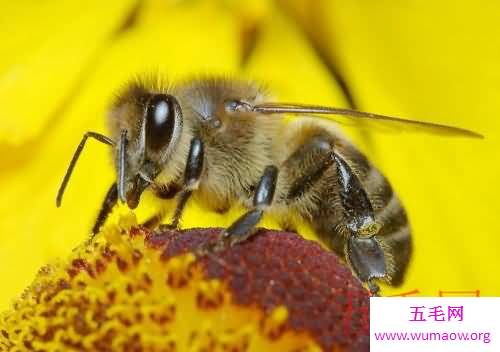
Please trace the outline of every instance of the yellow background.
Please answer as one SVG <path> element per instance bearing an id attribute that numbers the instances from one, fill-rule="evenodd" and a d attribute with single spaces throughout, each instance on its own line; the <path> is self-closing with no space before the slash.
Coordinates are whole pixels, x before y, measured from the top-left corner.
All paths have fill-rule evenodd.
<path id="1" fill-rule="evenodd" d="M 158 72 L 172 79 L 198 73 L 219 73 L 262 80 L 284 101 L 345 106 L 347 102 L 334 78 L 314 48 L 318 48 L 328 64 L 335 66 L 345 80 L 358 109 L 456 125 L 476 130 L 487 135 L 483 141 L 404 134 L 385 134 L 347 131 L 374 162 L 386 174 L 406 205 L 414 231 L 415 253 L 405 284 L 401 288 L 385 290 L 386 295 L 419 288 L 423 295 L 437 295 L 438 290 L 481 290 L 481 295 L 500 295 L 498 250 L 500 246 L 498 216 L 499 143 L 500 77 L 500 6 L 498 2 L 432 1 L 302 0 L 245 2 L 224 0 L 147 1 L 119 0 L 107 1 L 65 2 L 56 0 L 10 2 L 3 0 L 0 4 L 0 275 L 0 308 L 4 308 L 32 279 L 40 266 L 58 257 L 64 257 L 87 236 L 102 199 L 114 176 L 107 147 L 90 142 L 84 153 L 68 188 L 62 208 L 55 208 L 55 194 L 74 149 L 85 131 L 92 130 L 105 133 L 105 112 L 114 92 L 137 72 Z M 183 226 L 226 226 L 240 210 L 233 210 L 229 218 L 207 213 L 196 204 L 190 204 Z M 246 65 L 241 66 L 242 30 L 255 28 L 258 34 L 256 44 Z M 158 203 L 147 195 L 139 215 L 146 213 Z M 274 226 L 274 221 L 267 219 L 266 226 Z"/>

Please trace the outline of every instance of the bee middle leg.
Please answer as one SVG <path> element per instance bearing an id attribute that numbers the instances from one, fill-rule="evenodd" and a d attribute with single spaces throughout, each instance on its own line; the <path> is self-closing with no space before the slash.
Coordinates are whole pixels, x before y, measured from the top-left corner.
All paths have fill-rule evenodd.
<path id="1" fill-rule="evenodd" d="M 216 251 L 236 244 L 246 240 L 256 232 L 256 226 L 261 219 L 266 208 L 272 204 L 277 182 L 278 172 L 278 167 L 271 165 L 266 167 L 255 190 L 253 201 L 253 208 L 246 212 L 224 231 L 218 241 L 213 245 L 213 249 Z"/>

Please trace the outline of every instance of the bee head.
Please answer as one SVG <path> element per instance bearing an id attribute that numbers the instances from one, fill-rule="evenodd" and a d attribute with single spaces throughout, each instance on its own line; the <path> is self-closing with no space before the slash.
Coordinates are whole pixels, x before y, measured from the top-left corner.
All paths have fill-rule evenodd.
<path id="1" fill-rule="evenodd" d="M 111 130 L 115 131 L 117 146 L 115 150 L 115 161 L 117 172 L 117 185 L 119 198 L 132 209 L 137 207 L 140 197 L 144 190 L 152 183 L 172 154 L 179 139 L 182 129 L 182 111 L 177 99 L 172 95 L 161 93 L 150 93 L 137 88 L 132 93 L 128 92 L 130 96 L 115 107 Z"/>

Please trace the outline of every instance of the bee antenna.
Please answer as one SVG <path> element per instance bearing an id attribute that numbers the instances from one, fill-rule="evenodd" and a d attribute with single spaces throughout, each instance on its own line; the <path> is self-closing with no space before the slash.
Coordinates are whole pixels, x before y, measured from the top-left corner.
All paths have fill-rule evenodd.
<path id="1" fill-rule="evenodd" d="M 125 203 L 126 202 L 125 191 L 125 182 L 126 176 L 125 178 L 126 167 L 125 169 L 126 163 L 126 155 L 127 133 L 126 129 L 121 131 L 120 139 L 118 147 L 118 184 L 117 182 L 118 193 L 120 200 Z"/>
<path id="2" fill-rule="evenodd" d="M 56 201 L 56 206 L 60 207 L 65 190 L 73 171 L 88 138 L 91 137 L 102 143 L 113 146 L 115 143 L 112 139 L 106 136 L 99 133 L 88 131 L 84 135 L 77 148 L 74 153 L 63 179 L 58 191 Z"/>

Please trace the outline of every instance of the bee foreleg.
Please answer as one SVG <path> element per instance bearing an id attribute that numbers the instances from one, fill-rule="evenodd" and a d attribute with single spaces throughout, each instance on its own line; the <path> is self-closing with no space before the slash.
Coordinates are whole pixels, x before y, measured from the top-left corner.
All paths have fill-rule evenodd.
<path id="1" fill-rule="evenodd" d="M 181 187 L 175 183 L 167 185 L 161 184 L 152 184 L 152 190 L 157 197 L 161 199 L 165 199 L 165 200 L 174 198 L 181 190 Z M 166 214 L 166 209 L 163 207 L 152 216 L 142 224 L 144 226 L 148 228 L 153 229 L 158 226 L 162 227 L 161 222 L 164 218 Z M 169 228 L 169 225 L 165 225 L 165 227 Z"/>
<path id="2" fill-rule="evenodd" d="M 171 228 L 178 228 L 180 218 L 187 202 L 193 191 L 197 189 L 203 168 L 204 150 L 203 142 L 200 138 L 196 137 L 191 140 L 190 148 L 184 174 L 184 183 L 181 191 L 178 196 L 177 201 L 176 208 L 170 224 Z"/>
<path id="3" fill-rule="evenodd" d="M 105 222 L 118 200 L 118 195 L 117 186 L 116 182 L 111 185 L 105 197 L 98 215 L 92 230 L 91 240 L 97 234 L 100 228 Z"/>
<path id="4" fill-rule="evenodd" d="M 228 245 L 233 245 L 245 240 L 255 233 L 255 227 L 261 219 L 266 207 L 271 206 L 276 188 L 278 172 L 278 168 L 272 165 L 266 167 L 256 188 L 253 200 L 253 208 L 244 214 L 225 230 L 221 237 L 221 241 L 215 246 L 223 248 Z"/>
<path id="5" fill-rule="evenodd" d="M 179 222 L 186 204 L 192 193 L 192 192 L 198 188 L 199 182 L 203 168 L 204 151 L 202 139 L 196 137 L 192 139 L 185 168 L 184 177 L 184 182 L 180 191 L 176 190 L 177 196 L 177 203 L 170 224 L 162 225 L 162 227 L 170 229 L 175 229 L 179 227 Z M 158 215 L 147 221 L 148 226 L 153 228 L 154 222 L 158 223 L 164 215 Z"/>
<path id="6" fill-rule="evenodd" d="M 371 292 L 375 295 L 379 290 L 378 286 L 374 283 L 374 279 L 382 278 L 386 276 L 386 268 L 384 252 L 375 236 L 380 228 L 380 225 L 375 221 L 373 208 L 367 194 L 358 178 L 348 164 L 339 154 L 334 151 L 332 155 L 337 167 L 337 173 L 341 202 L 343 209 L 345 225 L 350 233 L 344 249 L 346 258 L 353 270 L 361 281 L 368 283 Z"/>
<path id="7" fill-rule="evenodd" d="M 161 199 L 171 199 L 175 197 L 181 190 L 181 187 L 175 183 L 170 184 L 166 185 L 160 184 L 162 185 L 156 185 L 153 189 L 155 195 Z"/>

